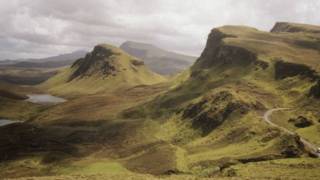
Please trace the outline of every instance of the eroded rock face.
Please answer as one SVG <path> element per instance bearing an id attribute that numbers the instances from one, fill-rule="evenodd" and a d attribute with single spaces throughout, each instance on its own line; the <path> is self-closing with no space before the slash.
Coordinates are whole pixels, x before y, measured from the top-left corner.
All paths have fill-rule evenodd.
<path id="1" fill-rule="evenodd" d="M 229 92 L 225 91 L 221 91 L 221 92 L 210 95 L 203 98 L 198 102 L 194 104 L 189 105 L 183 113 L 183 118 L 192 119 L 192 126 L 202 131 L 203 135 L 207 135 L 209 133 L 215 128 L 222 124 L 232 113 L 238 113 L 241 115 L 246 114 L 249 110 L 249 105 L 242 101 L 238 100 Z"/>
<path id="2" fill-rule="evenodd" d="M 208 38 L 207 44 L 201 56 L 197 61 L 194 66 L 195 67 L 205 68 L 209 68 L 213 66 L 214 65 L 222 65 L 220 64 L 231 65 L 235 64 L 238 65 L 247 65 L 256 61 L 257 59 L 256 54 L 244 48 L 235 46 L 227 45 L 223 42 L 223 39 L 226 38 L 231 37 L 235 37 L 232 35 L 225 34 L 218 29 L 213 29 Z"/>
<path id="3" fill-rule="evenodd" d="M 316 74 L 316 72 L 310 68 L 311 67 L 301 64 L 296 64 L 288 62 L 285 62 L 281 60 L 277 60 L 277 61 L 275 64 L 275 79 L 282 79 L 299 75 L 307 77 L 313 79 L 311 80 L 315 80 L 319 77 Z"/>
<path id="4" fill-rule="evenodd" d="M 117 72 L 117 69 L 113 62 L 112 55 L 118 55 L 115 53 L 110 49 L 108 49 L 102 46 L 98 45 L 99 46 L 96 46 L 92 52 L 87 54 L 85 58 L 82 58 L 76 61 L 72 66 L 77 68 L 71 76 L 69 80 L 70 81 L 78 77 L 89 76 L 95 73 L 99 72 L 105 75 L 111 75 Z"/>
<path id="5" fill-rule="evenodd" d="M 277 22 L 273 28 L 272 27 L 271 32 L 288 32 L 292 33 L 301 32 L 318 33 L 320 33 L 320 29 L 319 26 L 308 25 L 304 24 L 291 23 L 285 22 Z"/>

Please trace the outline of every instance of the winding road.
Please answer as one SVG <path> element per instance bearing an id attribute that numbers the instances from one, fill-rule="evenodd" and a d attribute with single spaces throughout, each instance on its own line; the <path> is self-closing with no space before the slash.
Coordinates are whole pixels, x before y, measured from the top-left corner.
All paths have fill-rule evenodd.
<path id="1" fill-rule="evenodd" d="M 273 113 L 278 111 L 291 110 L 288 108 L 273 108 L 275 109 L 271 109 L 265 112 L 263 116 L 263 120 L 268 123 L 268 124 L 285 132 L 292 135 L 297 135 L 297 133 L 291 131 L 272 122 L 270 118 Z M 319 158 L 320 158 L 320 152 L 318 152 L 318 147 L 310 142 L 299 136 L 299 138 L 300 140 L 309 152 L 311 154 Z"/>

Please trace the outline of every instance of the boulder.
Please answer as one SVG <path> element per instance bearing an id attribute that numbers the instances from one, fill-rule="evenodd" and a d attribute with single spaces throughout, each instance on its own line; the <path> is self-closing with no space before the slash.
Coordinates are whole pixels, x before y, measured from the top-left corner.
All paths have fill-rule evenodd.
<path id="1" fill-rule="evenodd" d="M 298 128 L 303 128 L 308 127 L 312 125 L 313 125 L 313 121 L 306 118 L 302 116 L 298 116 L 297 118 L 293 118 L 289 119 L 289 122 L 294 124 L 294 126 Z"/>

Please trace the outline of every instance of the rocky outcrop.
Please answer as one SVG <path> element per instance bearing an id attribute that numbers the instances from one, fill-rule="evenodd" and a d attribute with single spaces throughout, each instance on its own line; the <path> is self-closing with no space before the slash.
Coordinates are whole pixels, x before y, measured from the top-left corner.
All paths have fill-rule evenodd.
<path id="1" fill-rule="evenodd" d="M 72 68 L 76 68 L 76 69 L 70 77 L 69 81 L 70 81 L 78 77 L 89 76 L 95 73 L 99 72 L 105 75 L 110 75 L 114 74 L 117 70 L 112 61 L 112 58 L 109 58 L 113 55 L 117 54 L 110 49 L 108 49 L 101 45 L 97 45 L 92 52 L 87 54 L 85 57 L 78 60 L 72 65 Z"/>
<path id="2" fill-rule="evenodd" d="M 299 136 L 295 135 L 282 135 L 280 138 L 279 146 L 279 150 L 281 155 L 286 158 L 299 157 L 303 154 L 306 153 L 305 148 L 302 142 L 301 141 Z"/>
<path id="3" fill-rule="evenodd" d="M 301 32 L 316 33 L 320 33 L 320 28 L 319 26 L 303 24 L 294 23 L 284 22 L 277 22 L 271 30 L 271 32 L 275 33 L 280 32 L 287 32 L 294 33 Z"/>
<path id="4" fill-rule="evenodd" d="M 319 78 L 316 72 L 308 66 L 307 65 L 299 64 L 292 63 L 283 61 L 283 60 L 280 59 L 276 61 L 275 66 L 275 79 L 280 80 L 278 79 L 283 79 L 289 77 L 291 77 L 299 75 L 311 78 L 311 80 L 315 80 L 318 78 Z"/>
<path id="5" fill-rule="evenodd" d="M 208 38 L 207 44 L 201 56 L 197 61 L 194 66 L 194 67 L 205 68 L 209 68 L 213 66 L 214 65 L 247 65 L 252 63 L 256 61 L 257 59 L 256 54 L 244 48 L 236 46 L 228 45 L 223 42 L 223 39 L 226 38 L 235 37 L 235 36 L 223 33 L 223 32 L 218 29 L 213 29 Z"/>
<path id="6" fill-rule="evenodd" d="M 133 59 L 132 58 L 131 63 L 135 66 L 140 66 L 144 65 L 144 62 L 139 60 Z"/>
<path id="7" fill-rule="evenodd" d="M 227 91 L 220 91 L 222 92 L 215 93 L 204 97 L 198 102 L 194 104 L 190 104 L 183 112 L 183 118 L 187 119 L 191 119 L 193 127 L 201 130 L 203 135 L 207 135 L 209 133 L 215 128 L 222 124 L 224 121 L 230 117 L 232 113 L 246 114 L 249 110 L 249 105 L 235 98 L 234 95 Z"/>
<path id="8" fill-rule="evenodd" d="M 308 118 L 301 116 L 296 117 L 298 118 L 292 118 L 288 120 L 288 122 L 293 123 L 295 127 L 299 128 L 303 128 L 308 127 L 312 125 L 313 125 L 313 121 L 308 119 Z"/>

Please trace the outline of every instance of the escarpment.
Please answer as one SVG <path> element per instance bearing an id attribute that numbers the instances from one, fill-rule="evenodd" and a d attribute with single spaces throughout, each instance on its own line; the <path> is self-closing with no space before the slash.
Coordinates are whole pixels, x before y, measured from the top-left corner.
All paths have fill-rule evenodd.
<path id="1" fill-rule="evenodd" d="M 239 46 L 230 45 L 224 42 L 224 39 L 229 38 L 236 38 L 237 36 L 225 33 L 219 29 L 213 29 L 208 38 L 206 47 L 200 57 L 197 61 L 193 67 L 196 68 L 209 68 L 215 65 L 215 66 L 220 65 L 248 65 L 256 61 L 257 57 L 255 53 Z"/>
<path id="2" fill-rule="evenodd" d="M 276 33 L 282 32 L 297 33 L 301 32 L 314 33 L 319 33 L 320 35 L 320 28 L 319 26 L 303 24 L 295 23 L 283 22 L 279 22 L 274 25 L 274 26 L 271 30 L 271 32 Z"/>

